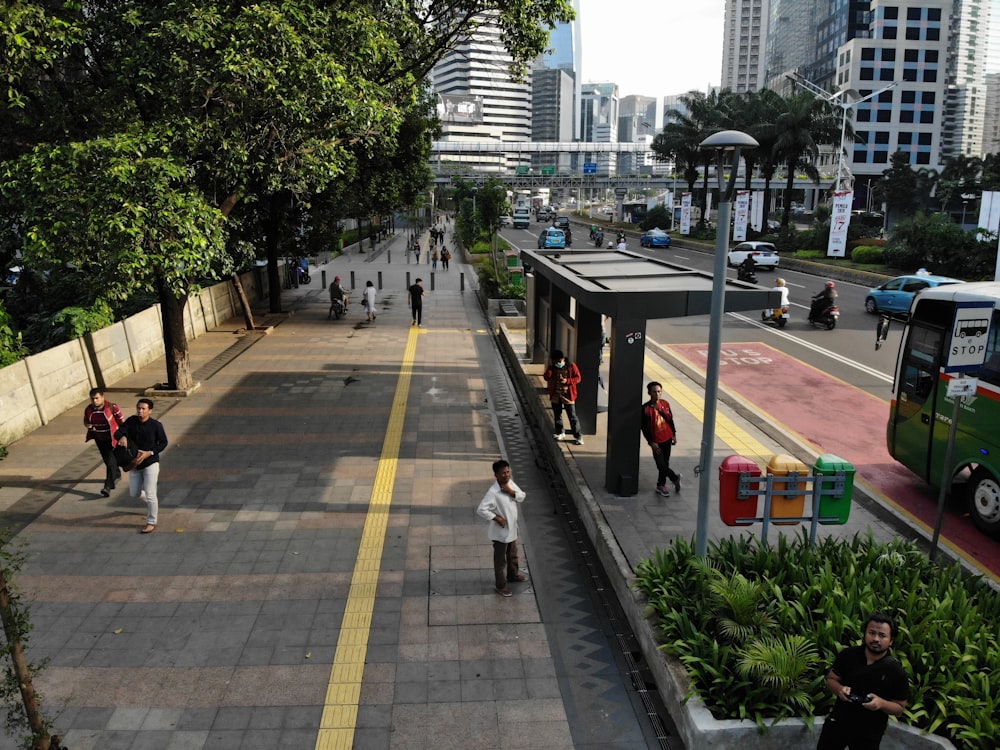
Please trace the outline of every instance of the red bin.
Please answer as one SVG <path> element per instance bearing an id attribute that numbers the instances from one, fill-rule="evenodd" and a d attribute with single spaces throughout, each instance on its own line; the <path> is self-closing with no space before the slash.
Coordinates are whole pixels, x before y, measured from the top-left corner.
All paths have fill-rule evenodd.
<path id="1" fill-rule="evenodd" d="M 753 461 L 742 456 L 732 455 L 724 459 L 719 468 L 720 500 L 719 508 L 722 521 L 729 526 L 742 526 L 751 525 L 751 522 L 745 522 L 737 523 L 736 518 L 757 518 L 758 495 L 754 494 L 740 497 L 739 492 L 739 487 L 741 475 L 748 475 L 752 477 L 761 477 L 761 468 Z M 760 486 L 755 484 L 754 489 Z"/>

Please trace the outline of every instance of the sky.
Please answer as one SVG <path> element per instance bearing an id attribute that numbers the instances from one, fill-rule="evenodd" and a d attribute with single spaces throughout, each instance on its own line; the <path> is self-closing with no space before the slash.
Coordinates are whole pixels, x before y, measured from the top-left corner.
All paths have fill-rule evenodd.
<path id="1" fill-rule="evenodd" d="M 654 0 L 579 0 L 582 42 L 582 75 L 584 83 L 610 81 L 618 84 L 620 96 L 636 94 L 657 97 L 680 94 L 693 89 L 705 91 L 709 85 L 719 85 L 721 77 L 725 0 L 695 0 L 691 2 L 662 2 Z"/>

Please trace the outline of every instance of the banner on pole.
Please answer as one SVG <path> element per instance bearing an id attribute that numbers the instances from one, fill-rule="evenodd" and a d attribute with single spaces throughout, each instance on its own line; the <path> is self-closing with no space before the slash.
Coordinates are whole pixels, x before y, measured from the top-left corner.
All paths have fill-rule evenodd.
<path id="1" fill-rule="evenodd" d="M 691 193 L 683 193 L 681 200 L 681 214 L 680 231 L 682 235 L 690 235 L 691 231 L 691 201 L 692 197 Z"/>
<path id="2" fill-rule="evenodd" d="M 747 238 L 747 229 L 749 216 L 750 200 L 750 191 L 737 191 L 735 201 L 734 223 L 733 230 L 733 240 L 736 242 L 744 242 Z"/>
<path id="3" fill-rule="evenodd" d="M 853 191 L 836 191 L 833 196 L 830 235 L 827 253 L 828 257 L 846 257 L 847 233 L 851 216 L 851 208 L 853 204 Z"/>
<path id="4" fill-rule="evenodd" d="M 764 207 L 764 191 L 754 191 L 751 196 L 751 205 L 750 224 L 756 231 L 761 232 L 765 230 Z"/>

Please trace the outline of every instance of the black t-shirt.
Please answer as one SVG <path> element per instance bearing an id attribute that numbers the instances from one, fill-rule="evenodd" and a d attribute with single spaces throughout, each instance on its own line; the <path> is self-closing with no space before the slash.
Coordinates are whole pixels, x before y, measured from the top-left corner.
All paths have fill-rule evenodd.
<path id="1" fill-rule="evenodd" d="M 909 700 L 909 685 L 907 675 L 897 660 L 888 654 L 872 665 L 868 666 L 864 645 L 846 648 L 838 654 L 831 668 L 843 684 L 850 687 L 852 693 L 865 695 L 872 693 L 886 700 Z M 860 704 L 836 699 L 832 714 L 838 721 L 849 723 L 862 733 L 884 731 L 888 720 L 888 715 L 883 711 L 871 711 Z"/>
<path id="2" fill-rule="evenodd" d="M 413 284 L 409 289 L 411 306 L 416 307 L 422 307 L 422 297 L 424 293 L 424 289 L 422 285 L 418 284 Z"/>

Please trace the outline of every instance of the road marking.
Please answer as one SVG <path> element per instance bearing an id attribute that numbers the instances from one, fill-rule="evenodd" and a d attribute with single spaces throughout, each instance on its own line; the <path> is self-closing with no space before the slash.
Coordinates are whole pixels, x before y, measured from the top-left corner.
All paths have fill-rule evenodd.
<path id="1" fill-rule="evenodd" d="M 353 744 L 365 663 L 387 526 L 415 357 L 418 329 L 411 327 L 395 391 L 382 450 L 355 563 L 336 647 L 315 750 L 351 750 Z"/>

